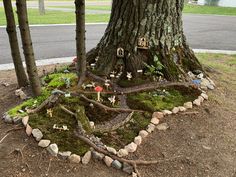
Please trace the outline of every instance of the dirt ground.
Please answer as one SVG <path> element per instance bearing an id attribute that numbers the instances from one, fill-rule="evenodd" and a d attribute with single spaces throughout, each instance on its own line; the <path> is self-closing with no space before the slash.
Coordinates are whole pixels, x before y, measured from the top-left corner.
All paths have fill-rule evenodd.
<path id="1" fill-rule="evenodd" d="M 150 135 L 138 149 L 137 152 L 128 157 L 133 159 L 160 160 L 159 164 L 148 166 L 140 166 L 139 171 L 143 177 L 236 177 L 236 80 L 236 76 L 229 72 L 224 73 L 219 70 L 210 74 L 217 84 L 217 89 L 209 93 L 210 100 L 206 102 L 200 108 L 195 108 L 190 111 L 197 111 L 199 114 L 185 115 L 178 115 L 166 117 L 162 122 L 167 122 L 171 129 L 164 131 L 156 131 Z M 94 162 L 93 160 L 87 165 L 78 164 L 80 165 L 73 164 L 54 158 L 50 158 L 46 151 L 38 147 L 36 141 L 31 137 L 27 137 L 23 130 L 19 130 L 10 133 L 0 145 L 0 176 L 5 177 L 22 176 L 26 177 L 31 176 L 39 177 L 43 176 L 62 177 L 124 177 L 128 175 L 120 171 L 107 167 L 101 162 Z M 0 113 L 1 115 L 11 107 L 20 102 L 13 93 L 16 88 L 16 81 L 13 71 L 0 71 L 0 82 L 7 82 L 12 84 L 7 87 L 0 85 Z M 0 124 L 0 140 L 4 137 L 7 131 L 15 127 L 12 125 L 7 125 L 1 121 Z M 23 156 L 19 153 L 11 153 L 16 149 L 21 150 Z"/>

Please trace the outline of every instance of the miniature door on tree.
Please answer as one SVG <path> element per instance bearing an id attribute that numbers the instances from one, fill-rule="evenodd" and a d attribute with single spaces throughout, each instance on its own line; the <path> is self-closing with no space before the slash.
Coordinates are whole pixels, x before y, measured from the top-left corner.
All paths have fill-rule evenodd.
<path id="1" fill-rule="evenodd" d="M 138 48 L 141 49 L 148 49 L 149 48 L 149 44 L 148 40 L 144 37 L 142 37 L 138 39 Z"/>
<path id="2" fill-rule="evenodd" d="M 124 49 L 120 47 L 117 49 L 117 57 L 122 58 L 124 58 Z"/>

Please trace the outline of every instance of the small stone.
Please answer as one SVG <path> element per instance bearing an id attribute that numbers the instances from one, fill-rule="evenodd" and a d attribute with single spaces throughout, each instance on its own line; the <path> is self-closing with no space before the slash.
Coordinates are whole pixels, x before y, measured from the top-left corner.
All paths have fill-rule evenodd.
<path id="1" fill-rule="evenodd" d="M 152 118 L 162 119 L 164 116 L 165 115 L 161 112 L 155 112 L 152 114 Z"/>
<path id="2" fill-rule="evenodd" d="M 205 100 L 204 99 L 202 96 L 198 96 L 198 100 L 199 99 L 201 103 Z"/>
<path id="3" fill-rule="evenodd" d="M 140 135 L 143 139 L 144 138 L 148 136 L 148 132 L 146 130 L 141 130 L 139 133 L 139 137 Z"/>
<path id="4" fill-rule="evenodd" d="M 7 123 L 13 123 L 13 121 L 10 115 L 6 113 L 3 115 L 4 122 Z"/>
<path id="5" fill-rule="evenodd" d="M 201 86 L 206 87 L 209 85 L 210 85 L 210 83 L 208 79 L 204 78 L 202 78 L 201 81 Z"/>
<path id="6" fill-rule="evenodd" d="M 73 154 L 69 156 L 68 159 L 70 162 L 75 163 L 80 163 L 81 159 L 81 157 L 79 155 Z"/>
<path id="7" fill-rule="evenodd" d="M 136 144 L 133 142 L 131 143 L 126 146 L 125 146 L 124 150 L 125 149 L 130 153 L 132 153 L 136 151 L 137 149 L 137 144 Z"/>
<path id="8" fill-rule="evenodd" d="M 13 120 L 14 125 L 15 124 L 19 124 L 22 123 L 22 118 L 20 117 L 14 117 Z"/>
<path id="9" fill-rule="evenodd" d="M 112 167 L 113 167 L 119 170 L 122 168 L 122 162 L 121 164 L 118 160 L 114 160 L 112 163 Z"/>
<path id="10" fill-rule="evenodd" d="M 11 84 L 4 82 L 6 83 L 2 83 L 3 86 L 7 87 Z"/>
<path id="11" fill-rule="evenodd" d="M 167 123 L 164 123 L 157 125 L 156 128 L 161 131 L 164 131 L 168 129 L 169 127 Z"/>
<path id="12" fill-rule="evenodd" d="M 213 85 L 215 88 L 216 86 L 213 80 L 208 77 L 207 78 L 211 85 Z"/>
<path id="13" fill-rule="evenodd" d="M 201 105 L 201 100 L 199 99 L 195 99 L 193 102 L 194 105 L 199 106 Z"/>
<path id="14" fill-rule="evenodd" d="M 18 89 L 15 91 L 15 95 L 18 96 L 23 100 L 27 99 L 27 95 L 21 90 L 23 89 Z"/>
<path id="15" fill-rule="evenodd" d="M 188 74 L 190 78 L 194 79 L 195 77 L 195 75 L 190 71 L 189 70 Z"/>
<path id="16" fill-rule="evenodd" d="M 174 107 L 172 110 L 173 115 L 174 114 L 177 114 L 179 112 L 179 108 L 178 107 Z"/>
<path id="17" fill-rule="evenodd" d="M 26 133 L 29 137 L 32 133 L 32 129 L 30 125 L 28 123 L 26 126 Z"/>
<path id="18" fill-rule="evenodd" d="M 127 173 L 130 174 L 132 174 L 133 170 L 134 172 L 133 166 L 129 165 L 129 164 L 125 162 L 124 161 L 122 170 Z"/>
<path id="19" fill-rule="evenodd" d="M 208 89 L 213 90 L 214 90 L 214 86 L 210 84 L 208 84 L 207 87 Z"/>
<path id="20" fill-rule="evenodd" d="M 197 75 L 197 78 L 201 79 L 205 76 L 203 75 L 205 74 L 201 73 Z"/>
<path id="21" fill-rule="evenodd" d="M 58 155 L 60 158 L 64 160 L 69 158 L 71 155 L 71 151 L 67 151 L 63 152 L 59 152 Z"/>
<path id="22" fill-rule="evenodd" d="M 41 148 L 45 148 L 48 147 L 51 141 L 49 140 L 40 140 L 38 144 L 38 146 L 43 147 Z"/>
<path id="23" fill-rule="evenodd" d="M 207 150 L 211 150 L 211 147 L 203 145 L 202 147 Z"/>
<path id="24" fill-rule="evenodd" d="M 172 113 L 172 112 L 168 110 L 164 110 L 161 112 L 165 115 L 163 116 L 167 115 L 171 115 Z"/>
<path id="25" fill-rule="evenodd" d="M 184 106 L 180 106 L 178 107 L 180 112 L 182 112 L 186 111 L 186 108 Z"/>
<path id="26" fill-rule="evenodd" d="M 35 137 L 36 141 L 40 141 L 41 140 L 43 136 L 42 132 L 38 129 L 33 129 L 32 132 L 33 136 Z"/>
<path id="27" fill-rule="evenodd" d="M 96 151 L 92 151 L 92 156 L 94 159 L 101 160 L 103 159 L 105 155 Z"/>
<path id="28" fill-rule="evenodd" d="M 140 136 L 138 136 L 134 138 L 134 143 L 138 145 L 140 145 L 142 142 L 142 137 Z"/>
<path id="29" fill-rule="evenodd" d="M 95 123 L 92 121 L 89 122 L 91 128 L 94 129 L 95 129 Z"/>
<path id="30" fill-rule="evenodd" d="M 152 133 L 155 129 L 155 125 L 151 124 L 150 123 L 147 127 L 147 129 L 146 129 L 148 133 Z"/>
<path id="31" fill-rule="evenodd" d="M 22 118 L 22 123 L 26 128 L 27 123 L 28 125 L 29 116 L 26 116 Z"/>
<path id="32" fill-rule="evenodd" d="M 184 102 L 184 107 L 187 109 L 192 109 L 193 107 L 193 106 L 192 102 L 186 102 L 185 104 Z"/>
<path id="33" fill-rule="evenodd" d="M 132 173 L 132 177 L 138 177 L 137 173 L 133 172 Z"/>
<path id="34" fill-rule="evenodd" d="M 201 96 L 206 100 L 208 100 L 208 95 L 206 93 L 202 93 Z"/>
<path id="35" fill-rule="evenodd" d="M 57 156 L 59 150 L 57 144 L 52 144 L 48 146 L 47 149 L 49 153 L 53 156 Z"/>
<path id="36" fill-rule="evenodd" d="M 115 155 L 117 154 L 117 153 L 116 149 L 115 149 L 111 147 L 106 147 L 107 151 Z"/>
<path id="37" fill-rule="evenodd" d="M 155 125 L 158 125 L 160 121 L 158 118 L 154 117 L 151 119 L 151 123 Z"/>
<path id="38" fill-rule="evenodd" d="M 104 160 L 105 164 L 109 167 L 111 167 L 113 160 L 113 159 L 108 156 L 105 156 L 103 160 Z"/>
<path id="39" fill-rule="evenodd" d="M 86 164 L 84 165 L 88 164 L 91 159 L 92 156 L 91 151 L 87 151 L 89 152 L 86 152 L 82 159 L 82 164 Z"/>
<path id="40" fill-rule="evenodd" d="M 118 157 L 124 157 L 128 155 L 128 151 L 125 149 L 120 149 L 117 154 Z"/>

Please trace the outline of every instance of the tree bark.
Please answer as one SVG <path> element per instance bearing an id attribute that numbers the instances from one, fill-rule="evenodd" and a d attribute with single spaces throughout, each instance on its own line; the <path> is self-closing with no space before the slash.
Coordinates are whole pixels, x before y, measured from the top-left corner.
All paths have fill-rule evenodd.
<path id="1" fill-rule="evenodd" d="M 11 53 L 14 65 L 18 83 L 19 88 L 20 87 L 24 87 L 28 85 L 28 82 L 27 77 L 25 72 L 20 54 L 20 52 L 18 42 L 16 28 L 14 15 L 13 11 L 12 4 L 11 0 L 3 0 L 6 18 L 7 26 L 6 30 L 8 34 L 10 46 L 11 48 Z"/>
<path id="2" fill-rule="evenodd" d="M 16 0 L 16 4 L 17 10 L 18 20 L 21 36 L 24 53 L 26 64 L 27 71 L 29 78 L 30 84 L 32 88 L 33 95 L 36 96 L 40 95 L 41 93 L 41 86 L 39 78 L 35 61 L 34 53 L 33 48 L 30 31 L 28 22 L 27 9 L 26 4 L 26 0 Z"/>
<path id="3" fill-rule="evenodd" d="M 86 55 L 85 36 L 85 0 L 75 0 L 76 26 L 76 46 L 77 52 L 76 50 L 77 56 L 77 64 L 79 81 L 78 84 L 79 88 L 82 85 L 84 80 L 86 76 Z"/>
<path id="4" fill-rule="evenodd" d="M 144 62 L 150 65 L 154 63 L 154 59 L 158 59 L 162 64 L 164 66 L 161 72 L 163 73 L 165 78 L 170 81 L 183 80 L 187 78 L 186 72 L 196 70 L 203 70 L 193 52 L 188 45 L 183 31 L 182 12 L 184 5 L 184 0 L 150 0 L 146 1 L 134 0 L 113 0 L 112 9 L 110 20 L 104 35 L 100 41 L 96 48 L 92 49 L 87 55 L 87 59 L 90 63 L 95 62 L 95 58 L 98 58 L 96 71 L 101 75 L 107 75 L 121 62 L 124 66 L 123 73 L 132 72 L 133 77 L 139 77 L 138 70 L 145 70 Z M 138 40 L 142 37 L 146 38 L 149 44 L 147 48 L 143 49 L 138 47 Z M 124 58 L 118 58 L 116 52 L 119 47 L 124 48 Z"/>
<path id="5" fill-rule="evenodd" d="M 45 7 L 44 0 L 38 0 L 39 10 L 40 15 L 44 15 L 45 13 Z"/>

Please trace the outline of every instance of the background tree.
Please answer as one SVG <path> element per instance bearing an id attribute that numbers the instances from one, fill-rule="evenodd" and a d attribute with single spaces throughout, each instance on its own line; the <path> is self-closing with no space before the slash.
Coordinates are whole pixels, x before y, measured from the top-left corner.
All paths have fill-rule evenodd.
<path id="1" fill-rule="evenodd" d="M 45 13 L 45 5 L 44 0 L 38 0 L 39 10 L 40 15 L 44 15 Z"/>
<path id="2" fill-rule="evenodd" d="M 163 66 L 161 71 L 166 79 L 173 81 L 187 78 L 186 71 L 203 70 L 193 52 L 188 45 L 183 31 L 182 12 L 184 5 L 184 0 L 150 0 L 146 1 L 134 0 L 113 0 L 112 6 L 112 10 L 109 23 L 103 36 L 96 48 L 92 49 L 87 55 L 87 59 L 90 63 L 95 62 L 95 58 L 98 58 L 96 71 L 102 75 L 108 75 L 119 62 L 124 64 L 123 73 L 130 72 L 132 73 L 133 77 L 139 77 L 138 70 L 144 70 L 147 68 L 145 64 L 152 65 L 159 60 Z M 148 44 L 146 47 L 138 46 L 139 40 L 142 37 L 147 40 Z M 124 57 L 117 57 L 117 48 L 122 47 L 124 50 Z"/>
<path id="3" fill-rule="evenodd" d="M 26 74 L 24 70 L 23 64 L 21 58 L 20 53 L 17 36 L 15 21 L 12 5 L 11 0 L 3 0 L 7 24 L 7 26 L 6 30 L 8 34 L 10 46 L 11 48 L 11 53 L 14 65 L 17 78 L 18 84 L 19 87 L 23 87 L 28 85 L 28 82 Z"/>
<path id="4" fill-rule="evenodd" d="M 77 62 L 77 66 L 79 79 L 78 86 L 80 87 L 83 83 L 84 80 L 86 76 L 86 55 L 85 36 L 85 0 L 75 0 L 76 26 L 76 44 Z"/>
<path id="5" fill-rule="evenodd" d="M 39 79 L 36 65 L 35 60 L 33 48 L 30 31 L 28 21 L 27 11 L 26 0 L 16 0 L 16 4 L 17 10 L 18 20 L 21 36 L 22 43 L 23 47 L 26 64 L 27 71 L 31 87 L 32 87 L 32 91 L 35 97 L 41 94 L 41 86 L 40 81 Z"/>

